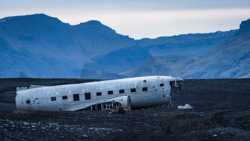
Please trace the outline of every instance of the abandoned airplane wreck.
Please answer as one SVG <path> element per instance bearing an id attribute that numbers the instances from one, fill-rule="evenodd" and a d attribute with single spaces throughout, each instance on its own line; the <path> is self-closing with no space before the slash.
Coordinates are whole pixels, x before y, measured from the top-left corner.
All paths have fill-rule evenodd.
<path id="1" fill-rule="evenodd" d="M 118 110 L 128 111 L 132 108 L 137 108 L 163 104 L 172 104 L 171 95 L 171 87 L 180 87 L 180 83 L 176 82 L 182 79 L 169 76 L 148 76 L 146 77 L 140 77 L 111 80 L 92 82 L 76 84 L 72 84 L 53 86 L 42 86 L 33 88 L 25 89 L 18 89 L 17 94 L 15 99 L 16 103 L 16 107 L 18 111 L 79 111 L 83 110 L 98 111 L 120 111 Z"/>

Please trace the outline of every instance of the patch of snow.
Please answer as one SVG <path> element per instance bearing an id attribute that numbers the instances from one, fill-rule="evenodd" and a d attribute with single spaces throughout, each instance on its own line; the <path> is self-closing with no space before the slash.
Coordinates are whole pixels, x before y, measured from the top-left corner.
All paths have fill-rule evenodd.
<path id="1" fill-rule="evenodd" d="M 183 105 L 179 105 L 178 104 L 177 109 L 184 110 L 192 109 L 193 107 L 189 104 L 184 104 L 186 105 L 181 106 Z"/>

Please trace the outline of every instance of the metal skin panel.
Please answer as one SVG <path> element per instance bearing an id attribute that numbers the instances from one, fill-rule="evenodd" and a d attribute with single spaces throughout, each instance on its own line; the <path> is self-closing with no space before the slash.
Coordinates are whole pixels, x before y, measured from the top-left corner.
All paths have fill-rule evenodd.
<path id="1" fill-rule="evenodd" d="M 129 96 L 131 100 L 131 108 L 144 107 L 166 103 L 171 101 L 170 94 L 171 89 L 170 82 L 178 79 L 173 77 L 167 76 L 148 76 L 146 77 L 140 77 L 111 80 L 95 82 L 76 84 L 43 87 L 35 88 L 24 90 L 17 91 L 16 104 L 17 110 L 26 111 L 75 111 L 80 110 L 92 105 L 100 103 L 106 102 L 113 99 L 124 96 Z M 91 100 L 85 100 L 85 93 L 90 91 L 91 95 Z M 73 99 L 73 94 L 79 94 L 80 100 L 75 102 Z M 125 93 L 119 95 L 119 89 L 124 89 Z M 136 92 L 130 92 L 130 88 L 136 88 Z M 102 92 L 102 96 L 97 96 L 95 92 Z M 148 91 L 142 91 L 142 87 L 147 87 Z M 56 97 L 56 101 L 51 101 L 51 97 Z M 108 91 L 113 91 L 113 94 L 109 96 Z M 67 99 L 62 99 L 63 96 L 67 96 Z M 164 84 L 163 88 L 159 84 Z"/>

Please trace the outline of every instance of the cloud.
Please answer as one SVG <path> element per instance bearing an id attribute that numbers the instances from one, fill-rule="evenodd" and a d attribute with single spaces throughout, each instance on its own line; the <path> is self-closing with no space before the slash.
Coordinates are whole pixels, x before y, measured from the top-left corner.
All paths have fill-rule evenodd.
<path id="1" fill-rule="evenodd" d="M 243 8 L 250 7 L 250 0 L 0 0 L 0 9 L 7 9 L 12 8 L 12 10 L 19 9 L 38 9 L 36 10 L 43 9 L 63 9 L 65 10 L 70 9 L 95 10 L 129 10 L 162 10 L 185 9 L 204 9 L 209 8 L 207 9 L 216 8 Z"/>

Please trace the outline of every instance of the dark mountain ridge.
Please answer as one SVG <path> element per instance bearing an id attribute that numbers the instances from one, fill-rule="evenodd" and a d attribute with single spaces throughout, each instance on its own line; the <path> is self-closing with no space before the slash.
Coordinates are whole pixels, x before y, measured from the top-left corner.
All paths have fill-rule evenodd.
<path id="1" fill-rule="evenodd" d="M 134 40 L 122 35 L 117 34 L 114 30 L 96 21 L 92 21 L 73 26 L 62 22 L 56 18 L 50 17 L 43 14 L 37 14 L 33 15 L 9 17 L 0 20 L 0 43 L 2 52 L 1 53 L 0 59 L 9 62 L 6 64 L 0 64 L 1 72 L 1 76 L 14 77 L 19 76 L 19 73 L 24 73 L 29 76 L 40 77 L 79 77 L 84 63 L 91 60 L 92 57 L 133 44 Z M 68 71 L 64 69 L 68 67 Z"/>
<path id="2" fill-rule="evenodd" d="M 248 32 L 249 34 L 250 30 L 250 19 L 246 20 L 241 22 L 239 32 L 242 33 L 247 33 Z"/>

